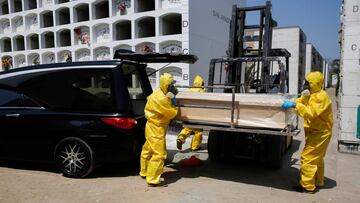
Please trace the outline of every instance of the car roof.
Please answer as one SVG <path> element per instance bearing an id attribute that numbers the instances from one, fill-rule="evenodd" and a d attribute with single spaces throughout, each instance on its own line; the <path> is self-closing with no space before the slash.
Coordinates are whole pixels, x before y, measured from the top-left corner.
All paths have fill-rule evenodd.
<path id="1" fill-rule="evenodd" d="M 35 70 L 47 69 L 64 67 L 65 68 L 73 67 L 75 66 L 77 68 L 85 68 L 88 66 L 105 65 L 109 65 L 109 66 L 113 65 L 114 67 L 122 63 L 122 61 L 118 60 L 108 60 L 104 61 L 91 61 L 77 62 L 61 63 L 43 64 L 27 66 L 4 71 L 0 72 L 0 75 L 4 75 L 5 74 L 18 72 L 31 70 Z"/>
<path id="2" fill-rule="evenodd" d="M 195 55 L 186 54 L 174 53 L 159 53 L 155 52 L 147 53 L 139 53 L 131 52 L 124 50 L 121 49 L 116 51 L 114 55 L 114 59 L 118 59 L 143 63 L 183 63 L 194 64 L 198 59 L 199 58 Z"/>
<path id="3" fill-rule="evenodd" d="M 17 68 L 1 72 L 0 73 L 0 84 L 15 87 L 22 83 L 24 81 L 33 77 L 37 75 L 55 71 L 88 68 L 109 68 L 109 69 L 118 67 L 123 62 L 119 60 L 110 60 L 108 61 L 92 61 L 80 62 L 58 63 L 48 64 L 36 65 L 25 67 Z"/>

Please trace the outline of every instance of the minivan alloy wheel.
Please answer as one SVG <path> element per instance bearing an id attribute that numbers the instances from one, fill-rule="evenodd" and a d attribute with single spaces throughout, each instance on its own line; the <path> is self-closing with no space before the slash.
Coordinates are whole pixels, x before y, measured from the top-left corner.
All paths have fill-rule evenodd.
<path id="1" fill-rule="evenodd" d="M 84 166 L 84 162 L 83 162 L 86 157 L 84 157 L 84 154 L 83 149 L 80 148 L 82 147 L 75 144 L 70 144 L 66 146 L 65 146 L 63 151 L 61 151 L 61 153 L 65 154 L 60 157 L 63 158 L 62 164 L 63 164 L 65 169 L 66 169 L 71 173 L 76 173 L 78 169 L 79 172 Z"/>
<path id="2" fill-rule="evenodd" d="M 64 176 L 75 178 L 79 178 L 84 177 L 90 173 L 93 169 L 93 163 L 94 165 L 93 156 L 93 151 L 87 143 L 81 139 L 73 137 L 63 139 L 56 147 L 55 152 L 55 163 L 58 169 L 62 172 Z"/>

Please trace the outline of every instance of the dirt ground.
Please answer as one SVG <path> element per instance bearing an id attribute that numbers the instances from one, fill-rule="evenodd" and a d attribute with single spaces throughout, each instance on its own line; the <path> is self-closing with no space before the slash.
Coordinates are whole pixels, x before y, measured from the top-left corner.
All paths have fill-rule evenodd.
<path id="1" fill-rule="evenodd" d="M 298 183 L 299 173 L 299 158 L 304 142 L 304 135 L 300 134 L 294 140 L 293 146 L 284 159 L 282 170 L 271 170 L 258 163 L 241 161 L 237 162 L 217 164 L 211 162 L 208 158 L 206 149 L 195 154 L 206 163 L 202 166 L 195 168 L 182 168 L 177 162 L 194 154 L 187 149 L 182 154 L 175 149 L 175 135 L 167 135 L 168 153 L 167 165 L 163 175 L 168 187 L 149 188 L 143 179 L 138 176 L 138 168 L 137 164 L 128 163 L 123 165 L 102 167 L 86 179 L 67 179 L 57 172 L 52 165 L 42 165 L 36 164 L 0 162 L 0 202 L 135 202 L 274 202 L 360 202 L 360 156 L 340 153 L 337 150 L 338 121 L 334 127 L 332 140 L 328 150 L 325 162 L 325 187 L 315 194 L 303 194 L 292 191 L 291 186 Z M 206 135 L 202 146 L 206 148 Z M 189 141 L 183 148 L 189 148 Z M 334 113 L 336 109 L 334 104 Z"/>

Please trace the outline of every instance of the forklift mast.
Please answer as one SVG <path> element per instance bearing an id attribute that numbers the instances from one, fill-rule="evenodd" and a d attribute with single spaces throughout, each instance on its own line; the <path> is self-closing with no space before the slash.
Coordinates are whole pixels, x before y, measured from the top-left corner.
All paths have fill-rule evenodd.
<path id="1" fill-rule="evenodd" d="M 266 1 L 266 5 L 262 6 L 247 7 L 243 8 L 239 8 L 235 5 L 233 5 L 232 12 L 232 18 L 230 28 L 229 46 L 228 55 L 229 58 L 244 57 L 247 51 L 245 47 L 244 48 L 245 32 L 246 29 L 259 29 L 258 46 L 257 53 L 258 57 L 262 59 L 261 78 L 260 80 L 262 85 L 260 91 L 261 92 L 268 92 L 268 82 L 266 77 L 269 73 L 270 62 L 266 60 L 266 57 L 270 56 L 272 45 L 272 28 L 275 24 L 272 18 L 271 11 L 272 6 L 270 1 Z M 242 66 L 245 64 L 239 63 L 230 65 L 230 71 L 228 77 L 228 81 L 232 83 L 241 83 Z M 248 12 L 254 12 L 256 11 L 260 12 L 260 17 L 258 25 L 246 25 L 246 18 Z M 260 63 L 257 63 L 257 71 L 260 71 Z M 257 77 L 259 80 L 259 72 L 257 72 Z"/>
<path id="2" fill-rule="evenodd" d="M 257 6 L 251 7 L 239 8 L 235 5 L 233 5 L 232 12 L 232 18 L 230 27 L 229 48 L 228 53 L 228 57 L 234 58 L 236 57 L 240 57 L 244 56 L 246 51 L 244 47 L 244 38 L 246 29 L 259 29 L 258 48 L 260 51 L 259 56 L 265 57 L 270 56 L 271 49 L 272 45 L 272 28 L 276 23 L 273 21 L 271 13 L 271 6 L 272 6 L 270 1 L 268 1 L 265 6 Z M 260 18 L 259 25 L 246 25 L 247 12 L 253 12 L 258 10 L 260 13 Z"/>
<path id="3" fill-rule="evenodd" d="M 240 86 L 244 84 L 245 73 L 247 62 L 251 62 L 254 63 L 254 76 L 256 83 L 256 92 L 261 93 L 268 93 L 271 86 L 270 76 L 272 64 L 273 61 L 277 61 L 279 64 L 280 73 L 282 82 L 281 91 L 279 92 L 285 92 L 284 86 L 289 84 L 287 75 L 288 61 L 290 54 L 286 49 L 272 49 L 272 29 L 278 24 L 272 19 L 271 10 L 272 5 L 270 1 L 266 1 L 266 5 L 240 8 L 235 5 L 232 8 L 232 18 L 230 23 L 229 44 L 227 54 L 227 58 L 219 59 L 213 59 L 210 64 L 209 75 L 209 85 L 217 85 L 214 81 L 214 74 L 216 63 L 221 63 L 221 70 L 226 63 L 226 69 L 225 84 L 228 85 Z M 259 12 L 260 18 L 257 25 L 247 25 L 246 22 L 247 15 L 251 12 Z M 246 35 L 246 30 L 258 30 L 259 36 L 256 38 L 249 39 Z M 245 47 L 246 42 L 258 42 L 256 47 Z M 285 65 L 280 62 L 281 57 L 285 58 L 286 63 Z M 241 92 L 241 88 L 237 88 L 237 92 Z M 220 73 L 222 75 L 222 69 Z"/>

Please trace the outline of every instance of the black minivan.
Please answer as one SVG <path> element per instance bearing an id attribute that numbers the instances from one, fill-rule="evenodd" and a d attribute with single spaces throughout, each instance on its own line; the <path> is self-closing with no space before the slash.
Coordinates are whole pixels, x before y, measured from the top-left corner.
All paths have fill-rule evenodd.
<path id="1" fill-rule="evenodd" d="M 147 97 L 152 91 L 146 70 L 146 64 L 138 62 L 183 62 L 192 63 L 196 61 L 196 57 L 186 55 L 182 57 L 174 57 L 167 54 L 123 54 L 116 52 L 115 56 L 118 60 L 104 61 L 78 62 L 38 65 L 0 72 L 0 159 L 35 161 L 55 163 L 56 167 L 66 176 L 75 178 L 84 177 L 90 173 L 95 167 L 105 163 L 116 163 L 132 159 L 138 155 L 144 142 L 144 131 L 146 120 L 144 112 Z"/>

